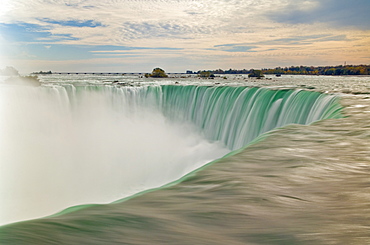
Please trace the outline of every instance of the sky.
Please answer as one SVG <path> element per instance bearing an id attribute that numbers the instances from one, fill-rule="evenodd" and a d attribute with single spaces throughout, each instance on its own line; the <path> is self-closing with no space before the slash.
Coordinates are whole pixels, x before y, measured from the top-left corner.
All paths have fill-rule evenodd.
<path id="1" fill-rule="evenodd" d="M 22 73 L 38 71 L 69 72 L 151 72 L 154 67 L 161 67 L 167 72 L 180 72 L 213 69 L 256 69 L 303 65 L 316 66 L 352 64 L 370 64 L 370 0 L 365 0 L 0 0 L 0 67 L 13 66 Z"/>

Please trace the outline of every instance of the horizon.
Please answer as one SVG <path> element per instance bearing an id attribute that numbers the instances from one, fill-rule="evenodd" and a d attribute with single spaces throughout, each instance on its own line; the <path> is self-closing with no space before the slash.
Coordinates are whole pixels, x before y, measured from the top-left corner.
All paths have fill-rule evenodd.
<path id="1" fill-rule="evenodd" d="M 102 71 L 93 71 L 89 72 L 83 71 L 60 71 L 42 70 L 39 71 L 35 71 L 30 73 L 31 74 L 39 75 L 62 74 L 97 74 L 97 75 L 101 74 L 105 75 L 110 74 L 115 75 L 140 74 L 138 75 L 149 73 L 152 71 L 141 71 L 137 72 L 125 71 L 108 72 Z M 240 71 L 247 70 L 245 71 L 258 70 L 262 70 L 262 71 L 275 69 L 278 68 L 284 69 L 287 68 L 301 67 L 297 65 L 295 66 L 289 66 L 284 67 L 280 66 L 274 67 L 264 68 L 238 69 L 229 68 L 224 70 L 219 68 L 206 70 L 202 69 L 192 70 L 188 70 L 177 72 L 170 72 L 164 71 L 168 74 L 187 74 L 189 75 L 194 74 L 198 74 L 199 72 L 206 71 L 214 72 L 220 70 L 226 72 L 230 70 L 235 71 Z M 366 64 L 352 65 L 354 64 L 345 64 L 343 65 L 338 65 L 330 66 L 332 65 L 324 66 L 304 66 L 302 67 L 322 68 L 330 68 L 349 67 L 370 66 L 370 65 Z M 229 73 L 217 73 L 217 72 L 213 74 L 222 74 L 226 75 Z M 240 73 L 230 73 L 233 74 L 242 74 Z M 295 75 L 293 74 L 285 74 L 288 75 Z M 159 66 L 155 68 L 160 68 Z M 306 74 L 309 75 L 311 74 Z"/>
<path id="2" fill-rule="evenodd" d="M 228 73 L 229 70 L 236 71 L 241 71 L 245 70 L 249 72 L 252 70 L 261 70 L 263 73 L 267 70 L 271 70 L 280 68 L 282 69 L 286 69 L 300 67 L 311 67 L 315 69 L 322 68 L 339 68 L 344 67 L 342 68 L 349 67 L 361 67 L 365 66 L 366 67 L 370 66 L 370 64 L 361 64 L 357 65 L 351 64 L 345 64 L 343 65 L 338 65 L 316 66 L 300 66 L 302 65 L 288 66 L 266 67 L 262 68 L 238 69 L 230 68 L 225 70 L 220 68 L 214 69 L 210 69 L 206 70 L 204 69 L 188 70 L 176 72 L 169 72 L 165 71 L 165 73 L 170 74 L 181 74 L 194 75 L 198 74 L 203 71 L 215 72 L 212 74 L 223 75 L 228 75 L 247 74 L 245 73 Z M 61 71 L 43 70 L 28 72 L 29 73 L 19 72 L 15 67 L 11 66 L 7 66 L 5 67 L 0 67 L 0 76 L 3 75 L 1 71 L 5 71 L 9 68 L 14 71 L 18 73 L 18 75 L 50 75 L 54 74 L 73 75 L 85 75 L 83 74 L 92 75 L 132 75 L 139 75 L 148 74 L 152 71 L 139 71 L 135 72 L 129 71 L 116 71 L 112 72 L 108 71 Z M 315 75 L 313 74 L 296 74 L 288 73 L 284 75 Z M 219 70 L 226 73 L 218 73 Z M 273 75 L 276 73 L 265 73 L 268 74 Z M 151 69 L 153 70 L 156 68 Z M 157 68 L 161 67 L 156 67 Z"/>
<path id="3" fill-rule="evenodd" d="M 345 0 L 299 0 L 264 0 L 257 3 L 253 1 L 223 0 L 216 1 L 206 0 L 157 0 L 139 1 L 120 0 L 116 1 L 74 0 L 49 1 L 43 0 L 4 0 L 0 12 L 0 67 L 12 66 L 24 74 L 40 71 L 53 71 L 112 73 L 121 73 L 125 71 L 131 73 L 149 72 L 156 67 L 160 67 L 169 73 L 183 73 L 187 70 L 242 69 L 256 69 L 297 66 L 335 66 L 346 64 L 370 64 L 370 10 L 370 1 L 358 0 L 355 5 Z"/>

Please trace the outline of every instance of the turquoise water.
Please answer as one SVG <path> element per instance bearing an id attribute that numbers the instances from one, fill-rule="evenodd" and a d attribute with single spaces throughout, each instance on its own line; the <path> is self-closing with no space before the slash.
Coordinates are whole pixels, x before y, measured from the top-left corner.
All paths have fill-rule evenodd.
<path id="1" fill-rule="evenodd" d="M 177 86 L 162 86 L 163 96 L 164 114 L 173 120 L 184 120 L 193 122 L 205 134 L 207 138 L 216 141 L 222 141 L 226 146 L 232 150 L 238 149 L 244 146 L 260 135 L 275 128 L 294 123 L 299 124 L 308 124 L 323 119 L 340 117 L 340 107 L 336 97 L 325 95 L 315 92 L 311 92 L 300 90 L 271 90 L 262 88 L 236 87 Z"/>
<path id="2" fill-rule="evenodd" d="M 70 106 L 64 109 L 68 111 L 90 101 L 81 100 L 80 95 L 104 100 L 103 112 L 109 107 L 114 108 L 108 115 L 95 109 L 94 113 L 108 117 L 112 113 L 116 116 L 120 108 L 129 107 L 123 113 L 131 118 L 140 115 L 136 123 L 142 123 L 142 119 L 154 121 L 154 116 L 141 108 L 146 108 L 162 115 L 160 123 L 168 123 L 165 128 L 170 130 L 169 125 L 179 125 L 186 135 L 190 132 L 203 137 L 190 140 L 185 145 L 203 140 L 212 145 L 210 152 L 215 151 L 213 143 L 228 149 L 224 153 L 237 150 L 176 182 L 177 177 L 167 182 L 176 181 L 165 187 L 110 204 L 80 206 L 77 211 L 67 210 L 60 215 L 3 226 L 0 230 L 0 241 L 6 244 L 230 244 L 337 244 L 345 243 L 362 244 L 368 239 L 368 209 L 367 180 L 369 167 L 368 150 L 369 132 L 367 128 L 369 101 L 366 95 L 343 97 L 340 103 L 345 106 L 344 114 L 337 96 L 308 91 L 283 89 L 275 90 L 255 87 L 233 86 L 184 86 L 166 85 L 143 87 L 81 86 L 63 86 L 56 89 L 69 99 Z M 96 125 L 108 125 L 112 119 Z M 173 139 L 172 145 L 179 143 L 177 139 Z M 190 148 L 189 153 L 195 152 L 196 148 Z M 197 169 L 201 164 L 187 170 Z M 141 130 L 149 125 L 140 125 Z M 41 204 L 48 199 L 39 199 Z M 164 151 L 172 151 L 171 146 Z M 262 134 L 257 141 L 251 142 Z M 182 170 L 180 176 L 186 174 Z M 312 123 L 324 119 L 328 120 Z"/>

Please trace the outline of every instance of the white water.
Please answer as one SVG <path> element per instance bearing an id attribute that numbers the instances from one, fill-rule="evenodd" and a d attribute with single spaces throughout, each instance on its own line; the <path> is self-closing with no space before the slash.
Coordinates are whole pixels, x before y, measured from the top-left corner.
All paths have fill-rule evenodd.
<path id="1" fill-rule="evenodd" d="M 326 110 L 324 105 L 321 109 L 320 103 L 314 105 L 312 117 L 308 120 L 301 120 L 301 113 L 311 115 L 311 108 L 307 111 L 300 107 L 308 102 L 307 94 L 314 95 L 311 102 L 316 100 L 316 95 L 307 92 L 287 94 L 285 100 L 295 99 L 280 114 L 281 120 L 276 121 L 275 115 L 282 102 L 272 103 L 269 110 L 271 98 L 279 91 L 272 92 L 265 89 L 250 90 L 253 95 L 259 94 L 257 102 L 241 95 L 241 102 L 228 99 L 235 89 L 231 88 L 201 87 L 206 96 L 202 99 L 201 92 L 194 93 L 195 86 L 181 87 L 176 86 L 158 87 L 127 87 L 108 85 L 92 85 L 86 81 L 75 87 L 63 79 L 53 78 L 61 83 L 46 82 L 42 87 L 32 87 L 0 84 L 0 169 L 0 209 L 5 211 L 0 213 L 0 224 L 7 223 L 49 215 L 71 206 L 92 203 L 108 203 L 131 195 L 141 191 L 161 186 L 177 179 L 208 162 L 225 155 L 229 151 L 219 143 L 206 140 L 200 132 L 208 138 L 226 143 L 229 149 L 237 149 L 249 142 L 259 134 L 276 127 L 291 123 L 310 123 L 321 118 L 320 114 Z M 326 102 L 320 97 L 319 102 L 329 103 L 334 97 L 328 96 Z M 165 119 L 162 113 L 162 109 L 167 110 Z M 250 89 L 242 87 L 243 94 Z M 191 125 L 185 122 L 192 122 L 198 126 Z M 190 99 L 196 95 L 199 100 Z M 249 106 L 242 106 L 247 101 Z M 216 96 L 222 90 L 222 95 Z"/>
<path id="2" fill-rule="evenodd" d="M 71 97 L 67 93 L 64 87 L 57 86 L 49 87 L 29 87 L 1 85 L 0 90 L 0 186 L 0 225 L 49 215 L 71 206 L 92 203 L 108 203 L 147 189 L 158 187 L 174 180 L 212 160 L 224 155 L 229 151 L 217 143 L 211 143 L 198 134 L 191 125 L 168 122 L 162 114 L 153 108 L 145 108 L 137 104 L 130 104 L 128 99 L 121 95 L 114 97 L 110 91 L 97 92 L 93 91 L 83 91 Z M 72 87 L 68 88 L 72 90 L 69 94 L 76 94 Z"/>

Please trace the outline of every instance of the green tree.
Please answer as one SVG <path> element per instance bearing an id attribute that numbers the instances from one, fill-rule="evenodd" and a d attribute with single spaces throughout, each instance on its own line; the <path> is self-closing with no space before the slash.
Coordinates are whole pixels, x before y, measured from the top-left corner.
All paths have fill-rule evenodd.
<path id="1" fill-rule="evenodd" d="M 154 68 L 151 74 L 149 75 L 145 75 L 146 77 L 151 76 L 149 77 L 160 78 L 167 78 L 168 76 L 163 69 L 159 68 Z"/>
<path id="2" fill-rule="evenodd" d="M 211 78 L 215 77 L 213 73 L 210 71 L 203 71 L 199 72 L 198 76 L 204 78 Z"/>
<path id="3" fill-rule="evenodd" d="M 259 78 L 264 77 L 264 76 L 261 70 L 255 70 L 253 68 L 248 76 L 249 77 L 254 77 Z"/>

